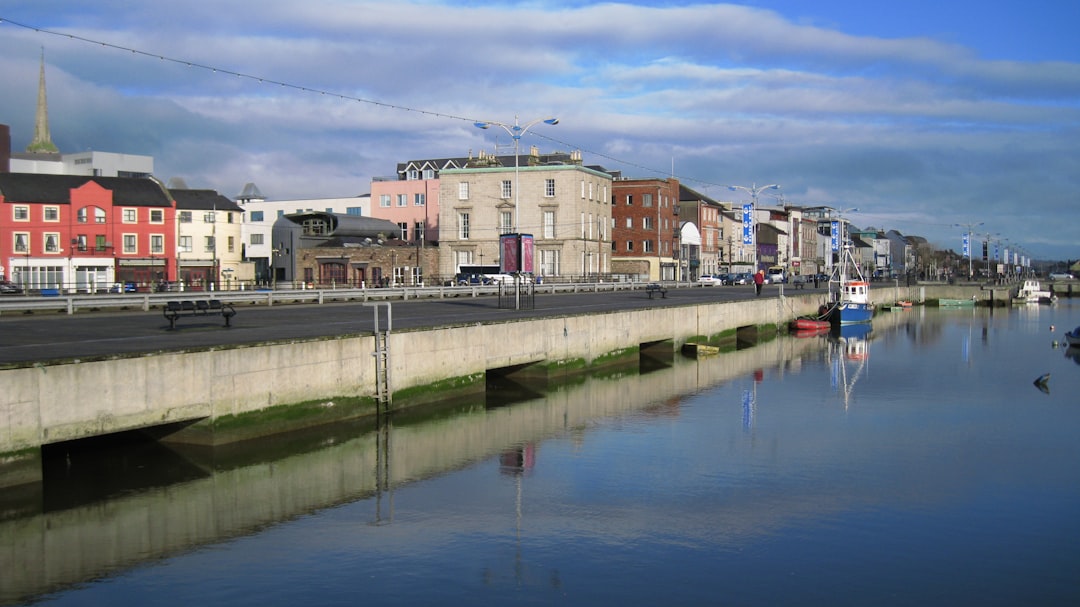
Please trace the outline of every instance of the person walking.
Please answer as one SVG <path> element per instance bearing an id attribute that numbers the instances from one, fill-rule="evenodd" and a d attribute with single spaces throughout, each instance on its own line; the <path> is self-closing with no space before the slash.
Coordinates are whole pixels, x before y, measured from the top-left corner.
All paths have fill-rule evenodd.
<path id="1" fill-rule="evenodd" d="M 764 281 L 764 274 L 763 270 L 759 270 L 754 276 L 754 281 L 756 292 L 756 296 L 760 296 L 762 288 Z"/>

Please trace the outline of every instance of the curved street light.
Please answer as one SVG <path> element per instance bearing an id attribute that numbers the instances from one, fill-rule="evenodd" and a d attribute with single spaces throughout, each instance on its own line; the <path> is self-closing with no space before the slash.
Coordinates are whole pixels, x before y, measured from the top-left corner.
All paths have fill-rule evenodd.
<path id="1" fill-rule="evenodd" d="M 732 191 L 743 191 L 747 192 L 751 195 L 752 201 L 750 217 L 750 233 L 751 243 L 746 243 L 744 237 L 744 244 L 752 244 L 751 250 L 753 265 L 753 270 L 757 272 L 758 256 L 757 247 L 756 228 L 757 224 L 754 218 L 754 214 L 756 211 L 758 195 L 765 190 L 774 189 L 780 189 L 780 185 L 774 184 L 759 186 L 755 183 L 748 187 L 747 186 L 729 185 L 728 189 Z"/>
<path id="2" fill-rule="evenodd" d="M 550 125 L 555 125 L 559 123 L 559 119 L 553 117 L 536 119 L 524 125 L 520 125 L 517 115 L 512 125 L 494 121 L 478 121 L 473 123 L 475 127 L 486 130 L 492 126 L 500 127 L 514 139 L 515 174 L 514 194 L 515 198 L 514 233 L 520 233 L 519 222 L 519 195 L 520 189 L 519 185 L 520 173 L 519 157 L 520 139 L 532 126 L 542 123 Z"/>

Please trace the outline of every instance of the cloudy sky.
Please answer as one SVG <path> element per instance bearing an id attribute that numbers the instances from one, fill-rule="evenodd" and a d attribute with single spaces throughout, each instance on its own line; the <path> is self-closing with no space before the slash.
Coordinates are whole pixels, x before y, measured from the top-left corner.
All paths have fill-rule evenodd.
<path id="1" fill-rule="evenodd" d="M 368 193 L 372 177 L 393 175 L 397 161 L 490 151 L 512 142 L 501 129 L 476 130 L 472 120 L 523 121 L 557 115 L 559 126 L 535 125 L 521 140 L 544 151 L 582 150 L 585 161 L 635 177 L 674 176 L 718 200 L 742 203 L 747 195 L 727 187 L 778 184 L 785 203 L 851 208 L 854 223 L 924 236 L 938 246 L 959 250 L 965 226 L 1021 247 L 1037 258 L 1080 258 L 1080 43 L 1075 40 L 1080 4 L 1074 0 L 927 1 L 769 0 L 728 4 L 704 4 L 669 0 L 598 3 L 574 0 L 510 1 L 211 0 L 147 1 L 0 0 L 0 122 L 11 125 L 13 150 L 22 151 L 32 138 L 40 54 L 44 48 L 52 140 L 65 152 L 91 150 L 152 155 L 157 175 L 234 197 L 251 181 L 271 200 L 350 196 Z"/>

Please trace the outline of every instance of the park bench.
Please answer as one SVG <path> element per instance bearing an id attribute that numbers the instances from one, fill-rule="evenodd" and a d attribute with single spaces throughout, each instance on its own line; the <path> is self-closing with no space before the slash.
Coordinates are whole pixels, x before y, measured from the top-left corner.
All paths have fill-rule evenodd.
<path id="1" fill-rule="evenodd" d="M 219 316 L 223 317 L 225 321 L 225 327 L 231 327 L 231 318 L 237 314 L 231 304 L 224 304 L 219 300 L 212 300 L 195 300 L 171 301 L 167 302 L 163 312 L 170 325 L 168 329 L 173 330 L 178 319 L 182 317 Z"/>
<path id="2" fill-rule="evenodd" d="M 645 290 L 651 300 L 654 294 L 660 294 L 662 298 L 666 298 L 667 289 L 662 285 L 658 283 L 649 283 L 645 288 Z"/>

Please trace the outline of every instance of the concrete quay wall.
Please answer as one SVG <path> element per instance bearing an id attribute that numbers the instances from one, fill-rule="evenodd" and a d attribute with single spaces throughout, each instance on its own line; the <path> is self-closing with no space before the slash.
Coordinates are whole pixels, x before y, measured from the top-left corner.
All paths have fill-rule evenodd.
<path id="1" fill-rule="evenodd" d="M 374 338 L 368 334 L 141 356 L 0 370 L 0 380 L 6 388 L 0 396 L 0 467 L 42 445 L 133 429 L 254 412 L 276 406 L 343 397 L 374 397 L 375 389 Z M 788 296 L 746 300 L 482 323 L 392 333 L 388 339 L 390 391 L 432 385 L 450 378 L 466 377 L 497 368 L 544 363 L 550 368 L 577 361 L 588 365 L 602 357 L 644 344 L 670 340 L 676 348 L 690 336 L 716 334 L 741 327 L 781 324 L 799 315 L 813 313 L 822 302 L 822 294 L 793 291 Z M 925 287 L 876 289 L 873 293 L 882 302 L 903 298 L 920 301 L 929 295 Z"/>

